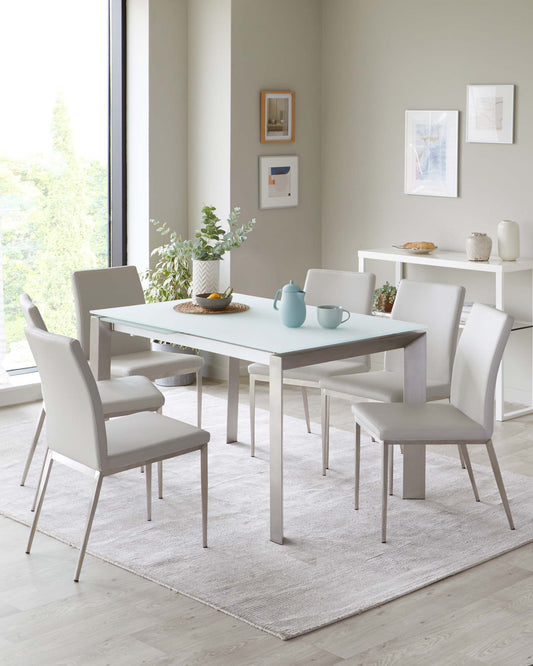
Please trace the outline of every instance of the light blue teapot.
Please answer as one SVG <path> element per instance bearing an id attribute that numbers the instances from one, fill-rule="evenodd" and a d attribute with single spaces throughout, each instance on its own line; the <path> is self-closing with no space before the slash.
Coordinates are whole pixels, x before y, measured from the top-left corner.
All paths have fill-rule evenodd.
<path id="1" fill-rule="evenodd" d="M 289 284 L 285 285 L 282 289 L 279 289 L 276 293 L 273 305 L 274 309 L 278 310 L 277 303 L 282 293 L 281 304 L 279 309 L 282 323 L 286 326 L 293 328 L 301 326 L 304 322 L 306 317 L 306 308 L 304 300 L 305 294 L 301 287 L 290 280 Z"/>

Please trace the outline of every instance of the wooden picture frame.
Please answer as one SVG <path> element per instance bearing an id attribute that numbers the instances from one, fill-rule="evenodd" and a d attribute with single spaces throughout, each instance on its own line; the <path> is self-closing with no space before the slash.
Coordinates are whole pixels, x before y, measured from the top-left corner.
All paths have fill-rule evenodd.
<path id="1" fill-rule="evenodd" d="M 295 142 L 295 91 L 270 91 L 261 91 L 260 139 L 261 143 Z"/>

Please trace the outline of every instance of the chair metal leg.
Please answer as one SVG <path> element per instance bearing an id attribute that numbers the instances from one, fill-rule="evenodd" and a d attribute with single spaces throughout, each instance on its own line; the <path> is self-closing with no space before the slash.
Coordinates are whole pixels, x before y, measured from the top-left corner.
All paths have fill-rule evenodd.
<path id="1" fill-rule="evenodd" d="M 388 480 L 388 491 L 389 495 L 393 496 L 393 474 L 394 452 L 394 446 L 392 445 L 390 446 L 389 455 Z"/>
<path id="2" fill-rule="evenodd" d="M 47 455 L 49 450 L 47 447 L 43 461 L 39 478 L 35 492 L 33 502 L 31 507 L 31 511 L 34 512 L 38 499 L 40 486 L 42 480 L 45 467 Z"/>
<path id="3" fill-rule="evenodd" d="M 34 436 L 26 461 L 23 473 L 20 484 L 22 486 L 24 486 L 33 458 L 40 436 L 44 422 L 46 414 L 44 407 L 41 410 L 36 429 Z"/>
<path id="4" fill-rule="evenodd" d="M 159 499 L 163 499 L 163 463 L 164 462 L 160 461 L 157 463 L 158 481 L 158 497 Z"/>
<path id="5" fill-rule="evenodd" d="M 500 469 L 494 448 L 491 439 L 486 444 L 487 450 L 494 475 L 508 520 L 511 531 L 515 529 L 514 523 L 512 517 L 510 508 L 505 489 Z"/>
<path id="6" fill-rule="evenodd" d="M 321 391 L 321 419 L 322 441 L 322 474 L 326 476 L 326 471 L 329 465 L 329 402 L 330 398 L 325 391 Z"/>
<path id="7" fill-rule="evenodd" d="M 461 459 L 466 467 L 469 477 L 474 495 L 476 501 L 479 502 L 480 500 L 477 487 L 475 480 L 467 446 L 464 444 L 459 444 L 458 446 L 461 457 Z"/>
<path id="8" fill-rule="evenodd" d="M 33 540 L 39 519 L 42 506 L 47 487 L 48 482 L 53 462 L 51 451 L 48 448 L 47 451 L 44 463 L 40 481 L 38 488 L 38 498 L 34 518 L 30 532 L 26 550 L 26 554 L 30 554 Z"/>
<path id="9" fill-rule="evenodd" d="M 152 515 L 151 511 L 152 487 L 152 463 L 147 463 L 145 467 L 146 493 L 147 521 L 151 521 Z"/>
<path id="10" fill-rule="evenodd" d="M 387 515 L 387 496 L 388 478 L 387 480 L 388 472 L 388 463 L 389 445 L 385 442 L 383 442 L 382 469 L 382 543 L 386 543 Z"/>
<path id="11" fill-rule="evenodd" d="M 360 473 L 360 433 L 361 429 L 359 424 L 357 422 L 355 425 L 355 488 L 354 507 L 355 511 L 359 509 L 359 495 Z"/>
<path id="12" fill-rule="evenodd" d="M 255 455 L 255 404 L 256 384 L 256 379 L 250 376 L 249 383 L 249 399 L 250 421 L 250 425 L 251 447 L 250 454 L 253 458 Z"/>
<path id="13" fill-rule="evenodd" d="M 464 469 L 466 468 L 462 450 L 461 447 L 461 445 L 458 445 L 459 456 L 462 469 Z"/>
<path id="14" fill-rule="evenodd" d="M 202 539 L 203 547 L 207 549 L 207 520 L 208 498 L 208 452 L 207 445 L 204 445 L 201 449 L 201 487 L 202 509 Z"/>
<path id="15" fill-rule="evenodd" d="M 308 397 L 307 388 L 304 386 L 301 387 L 302 398 L 304 410 L 307 429 L 307 433 L 311 433 L 311 427 L 309 411 Z"/>
<path id="16" fill-rule="evenodd" d="M 202 415 L 202 368 L 197 370 L 196 375 L 197 402 L 197 427 L 201 429 Z"/>
<path id="17" fill-rule="evenodd" d="M 92 499 L 90 504 L 86 527 L 79 555 L 75 573 L 74 581 L 79 583 L 79 579 L 88 542 L 97 505 L 101 489 L 103 478 L 103 474 L 100 472 L 95 472 L 95 477 L 94 475 L 95 482 Z"/>

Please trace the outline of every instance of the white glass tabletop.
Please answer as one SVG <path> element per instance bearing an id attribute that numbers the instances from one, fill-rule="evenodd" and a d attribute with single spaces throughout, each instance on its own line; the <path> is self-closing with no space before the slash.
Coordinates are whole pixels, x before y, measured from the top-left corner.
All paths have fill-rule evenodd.
<path id="1" fill-rule="evenodd" d="M 146 304 L 96 310 L 91 312 L 108 322 L 131 325 L 163 334 L 182 333 L 281 355 L 350 342 L 360 341 L 409 332 L 425 331 L 426 327 L 418 324 L 357 314 L 352 314 L 350 320 L 335 329 L 326 329 L 319 326 L 316 317 L 316 307 L 308 305 L 306 321 L 300 328 L 288 328 L 282 324 L 279 311 L 273 309 L 273 300 L 235 293 L 234 302 L 246 304 L 251 308 L 245 312 L 222 314 L 188 314 L 174 311 L 173 306 L 180 301 Z"/>

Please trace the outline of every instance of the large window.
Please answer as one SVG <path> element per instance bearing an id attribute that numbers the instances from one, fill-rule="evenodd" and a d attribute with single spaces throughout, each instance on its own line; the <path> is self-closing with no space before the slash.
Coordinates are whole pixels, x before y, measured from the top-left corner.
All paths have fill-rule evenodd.
<path id="1" fill-rule="evenodd" d="M 73 270 L 108 266 L 110 262 L 109 187 L 109 0 L 0 0 L 0 57 L 2 64 L 2 103 L 0 107 L 0 366 L 7 370 L 32 366 L 33 361 L 24 337 L 24 321 L 18 302 L 21 293 L 28 292 L 38 305 L 50 330 L 75 336 L 75 318 L 70 278 Z"/>

